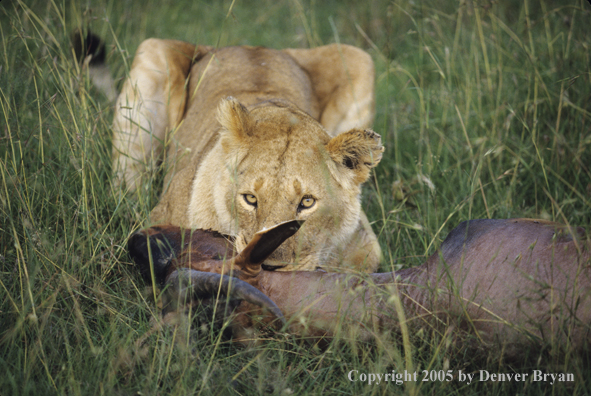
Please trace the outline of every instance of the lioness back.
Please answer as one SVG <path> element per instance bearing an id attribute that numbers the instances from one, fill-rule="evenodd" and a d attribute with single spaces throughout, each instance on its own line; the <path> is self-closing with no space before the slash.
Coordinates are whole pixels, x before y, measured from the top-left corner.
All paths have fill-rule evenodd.
<path id="1" fill-rule="evenodd" d="M 261 47 L 226 47 L 212 52 L 194 64 L 191 69 L 189 81 L 189 99 L 183 123 L 170 139 L 167 162 L 175 162 L 175 169 L 180 170 L 192 163 L 199 163 L 211 149 L 218 138 L 219 125 L 215 116 L 221 99 L 231 96 L 235 98 L 247 108 L 270 99 L 280 98 L 289 101 L 314 118 L 318 118 L 318 105 L 308 76 L 292 57 L 280 51 Z M 190 153 L 185 149 L 190 148 Z"/>

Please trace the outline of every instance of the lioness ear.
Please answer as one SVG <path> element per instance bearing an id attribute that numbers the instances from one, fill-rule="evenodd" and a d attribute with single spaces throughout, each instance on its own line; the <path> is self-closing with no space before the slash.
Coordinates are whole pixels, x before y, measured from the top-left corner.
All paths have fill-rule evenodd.
<path id="1" fill-rule="evenodd" d="M 370 169 L 378 165 L 381 159 L 384 148 L 381 144 L 381 139 L 380 135 L 371 130 L 354 129 L 338 135 L 330 140 L 326 147 L 326 149 L 333 161 L 351 171 L 353 176 L 353 180 L 356 184 L 360 184 L 366 181 L 369 176 Z"/>
<path id="2" fill-rule="evenodd" d="M 223 149 L 227 153 L 234 151 L 234 149 L 242 147 L 246 142 L 254 127 L 255 122 L 252 118 L 249 112 L 242 104 L 232 97 L 228 97 L 220 102 L 218 109 L 218 120 L 222 127 L 220 132 L 221 136 L 221 141 Z"/>

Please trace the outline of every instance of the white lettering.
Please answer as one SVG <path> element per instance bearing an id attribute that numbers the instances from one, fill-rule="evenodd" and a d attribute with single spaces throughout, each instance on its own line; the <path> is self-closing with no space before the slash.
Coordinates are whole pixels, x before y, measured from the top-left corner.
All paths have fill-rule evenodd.
<path id="1" fill-rule="evenodd" d="M 397 385 L 402 385 L 408 382 L 417 382 L 417 377 L 420 377 L 419 381 L 427 381 L 431 382 L 440 381 L 452 381 L 453 370 L 444 371 L 428 370 L 421 370 L 420 373 L 404 370 L 401 372 L 392 371 L 387 373 L 361 373 L 357 370 L 353 369 L 346 374 L 350 382 L 365 382 L 369 385 L 379 385 L 383 382 L 391 382 Z M 505 373 L 492 373 L 486 370 L 478 370 L 478 380 L 481 382 L 491 381 L 496 382 L 509 382 L 513 381 L 520 382 L 526 382 L 530 373 L 517 373 L 513 372 Z M 543 381 L 552 385 L 558 382 L 574 382 L 574 374 L 570 373 L 545 373 L 541 370 L 532 370 L 532 382 L 539 382 Z M 471 373 L 458 370 L 455 379 L 459 382 L 469 385 L 476 380 L 476 372 Z"/>
<path id="2" fill-rule="evenodd" d="M 408 373 L 406 369 L 404 372 L 404 381 L 410 381 L 414 380 L 412 378 L 412 373 Z M 416 376 L 416 373 L 415 374 Z"/>
<path id="3" fill-rule="evenodd" d="M 473 373 L 463 373 L 462 370 L 459 370 L 458 375 L 458 380 L 461 382 L 467 382 L 468 386 L 472 381 L 473 379 L 475 374 Z"/>
<path id="4" fill-rule="evenodd" d="M 377 385 L 379 385 L 381 381 L 382 377 L 382 374 L 377 374 L 372 373 L 368 374 L 368 385 L 370 385 L 375 382 L 377 378 Z"/>
<path id="5" fill-rule="evenodd" d="M 459 370 L 458 373 L 458 381 L 463 382 L 467 381 L 466 380 L 467 375 L 463 373 L 462 374 L 462 370 Z"/>
<path id="6" fill-rule="evenodd" d="M 480 381 L 487 381 L 489 379 L 490 375 L 487 370 L 479 370 L 480 372 Z"/>
<path id="7" fill-rule="evenodd" d="M 570 373 L 544 373 L 540 370 L 533 370 L 533 376 L 532 381 L 540 381 L 549 382 L 551 386 L 556 382 L 574 382 L 574 374 Z M 527 373 L 522 375 L 527 376 Z"/>

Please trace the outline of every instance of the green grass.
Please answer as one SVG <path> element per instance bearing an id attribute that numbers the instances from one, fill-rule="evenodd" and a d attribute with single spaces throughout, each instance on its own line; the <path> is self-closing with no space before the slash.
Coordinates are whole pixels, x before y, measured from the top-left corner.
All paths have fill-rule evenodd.
<path id="1" fill-rule="evenodd" d="M 126 238 L 144 223 L 158 196 L 157 182 L 147 195 L 124 195 L 110 184 L 110 124 L 114 105 L 91 87 L 74 61 L 68 37 L 75 28 L 88 26 L 108 42 L 108 61 L 116 78 L 123 79 L 139 43 L 147 37 L 173 38 L 212 45 L 263 45 L 277 48 L 314 46 L 338 41 L 363 47 L 374 57 L 377 70 L 376 130 L 383 138 L 387 153 L 364 191 L 363 204 L 380 239 L 386 258 L 381 270 L 418 265 L 459 221 L 475 218 L 535 217 L 591 226 L 591 45 L 589 41 L 590 4 L 583 0 L 567 2 L 557 0 L 509 2 L 433 0 L 392 2 L 380 1 L 178 1 L 101 0 L 80 2 L 3 0 L 0 4 L 0 383 L 0 395 L 77 394 L 316 394 L 388 394 L 400 392 L 424 394 L 591 394 L 590 362 L 584 357 L 553 358 L 531 349 L 524 363 L 512 364 L 472 352 L 452 353 L 444 339 L 428 331 L 413 335 L 410 356 L 399 341 L 386 345 L 363 345 L 341 340 L 320 351 L 289 336 L 278 336 L 247 350 L 226 341 L 208 329 L 170 328 L 142 338 L 151 328 L 150 319 L 157 312 L 143 281 L 135 274 L 125 250 Z M 573 373 L 576 381 L 568 385 L 535 382 L 429 383 L 369 386 L 347 380 L 347 372 L 381 373 L 406 369 L 409 361 L 415 369 L 532 373 L 532 369 Z"/>

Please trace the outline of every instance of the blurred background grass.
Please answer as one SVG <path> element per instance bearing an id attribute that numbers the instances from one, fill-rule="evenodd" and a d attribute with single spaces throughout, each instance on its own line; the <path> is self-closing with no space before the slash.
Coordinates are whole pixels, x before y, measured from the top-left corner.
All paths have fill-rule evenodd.
<path id="1" fill-rule="evenodd" d="M 424 394 L 591 394 L 588 358 L 572 355 L 557 360 L 533 348 L 524 363 L 517 365 L 466 352 L 450 353 L 441 337 L 427 330 L 413 335 L 413 369 L 528 372 L 535 368 L 575 374 L 575 384 L 485 382 L 466 385 L 459 382 L 369 386 L 346 379 L 350 369 L 379 373 L 406 369 L 402 345 L 359 345 L 340 339 L 323 352 L 288 336 L 277 336 L 261 346 L 245 349 L 232 345 L 207 329 L 172 328 L 149 336 L 143 344 L 136 343 L 148 331 L 155 308 L 143 284 L 131 267 L 125 250 L 126 238 L 144 223 L 158 196 L 158 182 L 147 187 L 147 194 L 129 196 L 110 187 L 110 127 L 113 103 L 92 87 L 75 61 L 68 37 L 75 28 L 90 28 L 107 41 L 107 60 L 116 79 L 123 80 L 139 44 L 147 37 L 172 38 L 210 45 L 262 45 L 276 48 L 316 46 L 337 41 L 362 47 L 372 55 L 377 68 L 375 130 L 382 135 L 387 152 L 364 191 L 363 204 L 386 254 L 382 270 L 418 265 L 437 248 L 449 230 L 463 220 L 477 218 L 538 217 L 590 227 L 591 214 L 590 47 L 588 29 L 591 7 L 586 1 L 361 1 L 180 1 L 169 3 L 151 0 L 108 1 L 5 0 L 0 3 L 0 337 L 0 394 L 326 394 L 388 394 L 400 391 Z"/>

